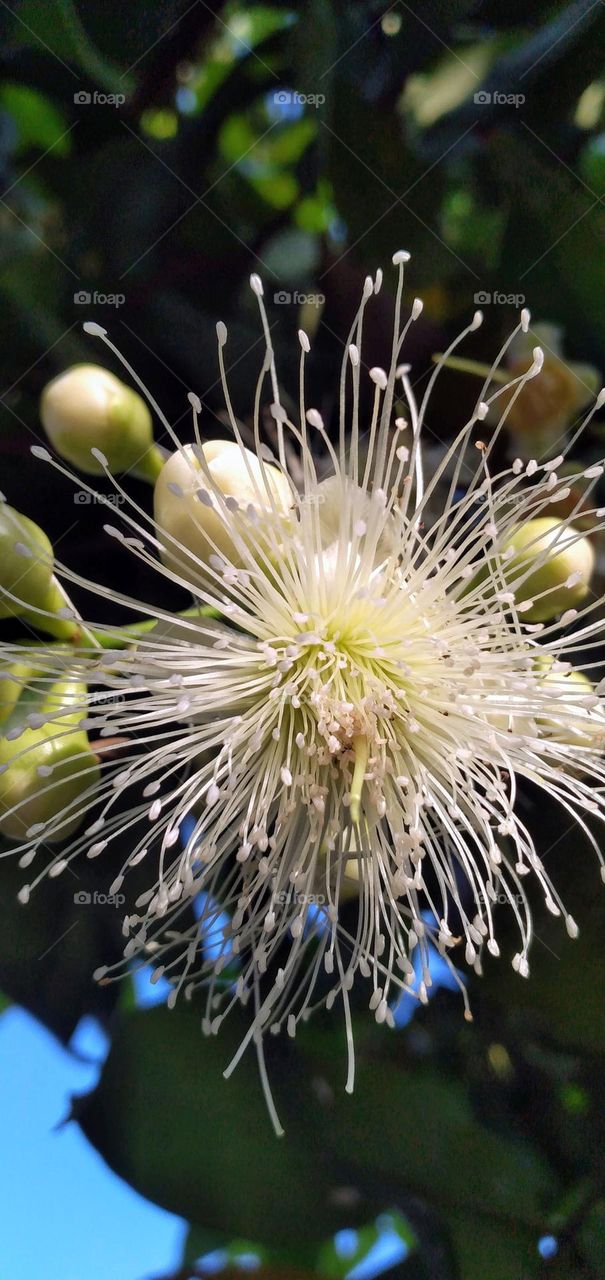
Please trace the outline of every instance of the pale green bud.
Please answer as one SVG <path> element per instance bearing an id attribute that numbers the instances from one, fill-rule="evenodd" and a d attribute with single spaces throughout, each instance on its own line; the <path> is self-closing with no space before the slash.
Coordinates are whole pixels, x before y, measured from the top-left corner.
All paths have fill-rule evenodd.
<path id="1" fill-rule="evenodd" d="M 36 627 L 62 639 L 71 639 L 79 632 L 78 624 L 71 620 L 57 616 L 66 606 L 65 596 L 54 574 L 54 556 L 52 546 L 47 536 L 35 522 L 3 503 L 0 507 L 0 618 L 22 617 Z M 36 613 L 37 609 L 50 611 L 55 616 L 49 617 L 42 613 Z"/>
<path id="2" fill-rule="evenodd" d="M 116 473 L 131 471 L 146 478 L 155 480 L 163 461 L 163 456 L 153 442 L 152 420 L 149 410 L 141 396 L 123 383 L 111 372 L 95 365 L 83 364 L 73 366 L 52 380 L 43 391 L 40 407 L 41 420 L 50 442 L 59 455 L 80 470 L 91 475 L 103 474 L 103 467 L 90 451 L 95 447 L 107 458 L 109 470 Z"/>
<path id="3" fill-rule="evenodd" d="M 605 743 L 605 719 L 600 708 L 584 705 L 587 698 L 592 702 L 595 691 L 592 681 L 581 670 L 558 671 L 551 655 L 540 655 L 536 661 L 536 666 L 542 677 L 541 682 L 543 689 L 553 696 L 553 710 L 536 717 L 541 731 L 551 738 L 564 745 L 596 747 Z M 557 702 L 561 707 L 561 714 L 557 715 Z"/>
<path id="4" fill-rule="evenodd" d="M 231 533 L 236 521 L 239 534 L 253 551 L 255 543 L 263 539 L 263 521 L 272 523 L 287 518 L 293 504 L 292 490 L 287 479 L 277 467 L 259 461 L 256 455 L 232 442 L 214 440 L 205 443 L 201 449 L 203 463 L 191 444 L 171 455 L 165 464 L 155 486 L 154 513 L 159 535 L 163 543 L 162 559 L 166 565 L 189 578 L 193 571 L 200 577 L 200 568 L 187 553 L 205 565 L 212 554 L 218 554 L 236 566 L 242 565 L 241 555 Z M 215 490 L 231 502 L 233 509 L 224 511 Z M 186 550 L 184 555 L 170 539 L 175 539 Z M 250 518 L 249 507 L 254 507 L 255 519 Z M 243 517 L 239 520 L 235 511 L 241 511 Z"/>
<path id="5" fill-rule="evenodd" d="M 29 829 L 37 824 L 47 824 L 99 780 L 99 760 L 93 752 L 86 732 L 79 728 L 86 699 L 86 687 L 79 682 L 66 680 L 53 685 L 43 702 L 37 708 L 39 715 L 49 717 L 47 723 L 37 728 L 27 728 L 17 737 L 0 739 L 0 833 L 11 840 L 24 840 Z M 42 836 L 46 842 L 61 841 L 75 832 L 82 822 L 86 809 L 75 808 L 66 821 L 54 830 L 50 827 Z M 72 705 L 78 708 L 71 713 L 67 709 Z"/>
<path id="6" fill-rule="evenodd" d="M 515 554 L 504 563 L 506 581 L 514 591 L 517 604 L 531 600 L 535 602 L 522 615 L 529 622 L 547 621 L 581 604 L 588 592 L 590 580 L 594 568 L 595 556 L 590 541 L 573 526 L 564 524 L 552 517 L 541 517 L 530 521 L 517 529 L 506 542 L 504 552 L 512 548 Z M 522 581 L 517 580 L 546 552 L 549 557 Z"/>
<path id="7" fill-rule="evenodd" d="M 12 662 L 14 663 L 3 663 L 0 669 L 0 725 L 5 723 L 14 712 L 25 685 L 34 674 L 34 668 L 24 663 Z"/>

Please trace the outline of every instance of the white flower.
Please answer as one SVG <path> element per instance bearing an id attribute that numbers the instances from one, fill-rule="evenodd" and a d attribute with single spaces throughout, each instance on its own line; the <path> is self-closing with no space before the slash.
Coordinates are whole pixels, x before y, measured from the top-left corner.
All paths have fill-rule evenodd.
<path id="1" fill-rule="evenodd" d="M 196 397 L 192 397 L 197 445 L 179 452 L 179 469 L 189 469 L 192 484 L 173 487 L 172 500 L 185 503 L 187 519 L 159 531 L 127 497 L 116 509 L 123 527 L 108 529 L 132 556 L 190 589 L 197 609 L 176 620 L 161 609 L 116 596 L 138 616 L 158 621 L 129 648 L 117 648 L 115 628 L 99 628 L 76 652 L 78 670 L 93 688 L 81 706 L 85 727 L 99 737 L 128 739 L 129 751 L 104 765 L 102 782 L 94 785 L 95 815 L 60 854 L 59 872 L 79 855 L 100 856 L 147 814 L 147 833 L 134 837 L 123 870 L 109 891 L 117 892 L 131 865 L 149 862 L 149 886 L 125 924 L 125 961 L 153 962 L 173 986 L 170 1002 L 203 986 L 208 991 L 204 1031 L 214 1034 L 233 1003 L 251 1001 L 250 1034 L 262 1061 L 262 1033 L 269 1028 L 295 1030 L 320 999 L 344 1005 L 350 1055 L 347 1088 L 354 1084 L 349 992 L 354 981 L 365 981 L 376 1021 L 393 1024 L 393 1007 L 414 985 L 412 954 L 419 947 L 423 963 L 422 1001 L 430 983 L 430 941 L 455 969 L 462 957 L 479 972 L 483 947 L 498 956 L 494 903 L 507 900 L 519 926 L 518 948 L 508 960 L 527 977 L 533 923 L 523 883 L 528 875 L 540 880 L 547 908 L 577 931 L 514 804 L 519 784 L 528 779 L 558 801 L 601 855 L 584 815 L 605 818 L 602 695 L 586 679 L 569 679 L 570 657 L 602 631 L 597 602 L 588 592 L 586 543 L 569 518 L 515 552 L 515 535 L 531 520 L 545 518 L 568 486 L 552 463 L 519 462 L 495 477 L 490 474 L 490 451 L 507 413 L 484 442 L 480 425 L 499 403 L 509 407 L 541 366 L 541 355 L 504 390 L 486 379 L 473 414 L 424 488 L 420 438 L 428 397 L 417 407 L 401 354 L 405 334 L 422 309 L 417 301 L 403 326 L 400 319 L 404 259 L 400 253 L 394 340 L 385 370 L 362 365 L 363 313 L 379 283 L 368 278 L 342 366 L 339 425 L 334 445 L 316 409 L 307 407 L 304 368 L 309 339 L 300 332 L 300 414 L 292 423 L 281 403 L 272 352 L 268 346 L 254 399 L 254 466 L 247 468 L 244 441 L 228 392 L 224 367 L 225 327 L 219 326 L 219 358 L 233 437 L 246 475 L 241 495 L 203 463 Z M 29 835 L 15 850 L 26 865 L 70 819 L 69 809 Z M 277 458 L 260 445 L 260 415 L 268 384 L 276 428 Z M 46 679 L 56 681 L 69 658 L 48 646 L 37 655 Z M 371 419 L 359 421 L 359 385 L 369 377 L 375 387 Z M 200 918 L 193 927 L 178 925 L 193 896 L 203 894 Z M 318 480 L 314 443 L 330 456 L 333 477 Z M 356 925 L 345 928 L 341 914 L 344 899 L 357 901 Z M 477 445 L 476 473 L 461 474 L 470 441 Z M 425 525 L 447 474 L 441 513 Z M 298 492 L 288 474 L 293 456 L 302 477 Z M 601 466 L 579 472 L 594 489 Z M 24 646 L 10 645 L 7 660 L 22 661 Z M 251 278 L 268 334 L 259 279 Z M 444 359 L 482 320 L 478 313 Z M 592 508 L 593 526 L 602 527 L 605 511 Z M 49 869 L 44 865 L 25 894 Z"/>

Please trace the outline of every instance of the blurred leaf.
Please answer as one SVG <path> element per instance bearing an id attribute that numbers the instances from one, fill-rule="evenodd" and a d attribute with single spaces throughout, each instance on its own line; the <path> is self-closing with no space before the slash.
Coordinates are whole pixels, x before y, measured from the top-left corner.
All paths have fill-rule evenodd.
<path id="1" fill-rule="evenodd" d="M 40 5 L 39 0 L 22 0 L 18 14 L 20 21 L 16 28 L 16 36 L 19 42 L 29 43 L 33 41 L 44 46 L 62 60 L 76 65 L 96 83 L 113 92 L 124 92 L 124 83 L 117 66 L 113 66 L 91 42 L 81 21 L 74 0 L 56 0 L 53 6 Z"/>
<path id="2" fill-rule="evenodd" d="M 498 169 L 511 209 L 507 232 L 503 245 L 500 287 L 505 288 L 511 280 L 511 288 L 523 291 L 535 314 L 553 321 L 563 319 L 569 327 L 576 326 L 585 343 L 594 343 L 598 352 L 605 341 L 605 309 L 594 302 L 605 294 L 605 256 L 601 251 L 605 228 L 605 208 L 562 163 L 554 162 L 539 141 L 528 134 L 528 142 L 517 140 L 515 164 L 510 165 L 510 145 L 502 138 L 493 138 L 492 158 Z M 591 347 L 587 346 L 584 353 L 590 357 Z"/>
<path id="3" fill-rule="evenodd" d="M 285 283 L 289 283 L 300 290 L 305 281 L 313 278 L 320 265 L 316 238 L 305 231 L 289 227 L 280 231 L 263 246 L 263 260 L 266 266 L 271 269 L 279 280 Z"/>
<path id="4" fill-rule="evenodd" d="M 238 116 L 228 120 L 221 132 L 219 141 L 221 151 L 230 164 L 238 167 L 239 174 L 246 179 L 260 196 L 276 209 L 285 209 L 295 202 L 299 189 L 299 184 L 294 174 L 287 169 L 298 161 L 315 134 L 315 124 L 306 118 L 287 126 L 273 126 L 273 132 L 257 139 L 257 135 L 246 118 Z"/>
<path id="5" fill-rule="evenodd" d="M 283 173 L 265 177 L 258 175 L 251 177 L 251 184 L 257 192 L 268 204 L 277 209 L 285 209 L 294 203 L 298 194 L 298 184 L 292 175 Z"/>
<path id="6" fill-rule="evenodd" d="M 229 1236 L 223 1232 L 214 1231 L 194 1225 L 190 1225 L 186 1237 L 181 1262 L 185 1264 L 194 1264 L 204 1255 L 226 1246 L 229 1241 Z"/>
<path id="7" fill-rule="evenodd" d="M 117 960 L 120 954 L 121 918 L 115 907 L 110 905 L 95 907 L 91 901 L 91 886 L 85 866 L 78 878 L 66 875 L 63 880 L 44 881 L 33 893 L 27 906 L 19 906 L 16 895 L 26 877 L 12 856 L 0 860 L 0 985 L 5 996 L 24 1007 L 38 1018 L 63 1041 L 68 1042 L 83 1014 L 93 1014 L 105 1022 L 116 1001 L 119 988 L 115 985 L 103 989 L 92 981 L 92 971 L 111 956 Z M 89 902 L 77 901 L 83 895 Z"/>
<path id="8" fill-rule="evenodd" d="M 403 110 L 419 129 L 430 128 L 446 114 L 456 109 L 475 92 L 497 55 L 499 44 L 497 40 L 487 39 L 472 45 L 465 46 L 462 57 L 456 52 L 450 49 L 431 69 L 408 76 L 403 95 Z"/>
<path id="9" fill-rule="evenodd" d="M 578 167 L 581 176 L 596 195 L 602 196 L 605 192 L 605 133 L 601 133 L 586 144 L 579 156 Z"/>
<path id="10" fill-rule="evenodd" d="M 528 1142 L 490 1132 L 474 1118 L 463 1084 L 416 1063 L 412 1071 L 373 1058 L 360 1062 L 354 1098 L 343 1094 L 339 1043 L 329 1036 L 311 1039 L 302 1057 L 291 1044 L 270 1039 L 267 1045 L 268 1067 L 286 1137 L 278 1142 L 270 1128 L 254 1055 L 248 1052 L 228 1082 L 220 1075 L 246 1031 L 246 1017 L 235 1009 L 216 1038 L 203 1039 L 195 1010 L 183 1004 L 171 1012 L 159 1007 L 120 1017 L 110 1054 L 96 1090 L 75 1103 L 74 1113 L 87 1136 L 117 1173 L 164 1207 L 211 1230 L 255 1240 L 273 1251 L 288 1248 L 302 1261 L 343 1224 L 338 1186 L 360 1189 L 359 1207 L 344 1211 L 350 1225 L 389 1204 L 405 1213 L 406 1195 L 422 1196 L 448 1214 L 461 1211 L 539 1229 L 558 1182 Z M 335 1086 L 325 1081 L 326 1054 L 338 1061 Z"/>
<path id="11" fill-rule="evenodd" d="M 75 1103 L 74 1111 L 83 1130 L 112 1168 L 147 1197 L 214 1232 L 256 1240 L 265 1245 L 305 1248 L 314 1240 L 330 1235 L 338 1224 L 334 1207 L 330 1202 L 328 1181 L 317 1126 L 308 1115 L 303 1123 L 308 1135 L 303 1143 L 290 1133 L 286 1141 L 277 1141 L 266 1110 L 255 1056 L 248 1052 L 228 1082 L 221 1075 L 247 1029 L 243 1016 L 228 1019 L 220 1038 L 203 1039 L 198 1012 L 183 1003 L 171 1012 L 161 1006 L 121 1017 L 97 1090 Z M 276 1080 L 278 1103 L 285 1100 L 292 1119 L 301 1087 L 299 1070 L 292 1055 L 287 1058 L 289 1080 Z"/>
<path id="12" fill-rule="evenodd" d="M 480 1216 L 467 1214 L 458 1214 L 450 1217 L 450 1225 L 462 1277 L 466 1280 L 530 1280 L 540 1280 L 547 1275 L 549 1280 L 582 1280 L 583 1272 L 571 1268 L 569 1258 L 555 1256 L 549 1260 L 547 1271 L 538 1249 L 541 1232 L 530 1230 L 518 1223 L 509 1223 L 505 1230 L 502 1223 L 488 1221 Z"/>
<path id="13" fill-rule="evenodd" d="M 573 826 L 566 830 L 555 804 L 541 801 L 540 816 L 540 849 L 568 911 L 578 923 L 579 935 L 574 941 L 568 937 L 562 917 L 554 918 L 546 909 L 535 886 L 527 886 L 535 899 L 532 903 L 534 935 L 530 957 L 530 973 L 527 980 L 515 976 L 506 960 L 487 958 L 478 996 L 498 1000 L 502 1006 L 531 1016 L 531 1025 L 548 1039 L 568 1048 L 605 1053 L 605 994 L 603 990 L 601 958 L 605 944 L 605 924 L 602 883 L 594 853 Z M 503 956 L 512 955 L 517 943 L 515 923 L 507 910 L 499 910 L 498 921 Z"/>
<path id="14" fill-rule="evenodd" d="M 579 1231 L 579 1240 L 580 1250 L 584 1258 L 597 1276 L 605 1276 L 605 1200 L 601 1200 L 591 1208 Z"/>
<path id="15" fill-rule="evenodd" d="M 71 147 L 70 137 L 66 135 L 67 125 L 64 117 L 46 96 L 33 88 L 15 83 L 5 82 L 0 89 L 0 107 L 10 113 L 16 125 L 17 131 L 17 149 L 22 152 L 32 147 L 38 147 L 45 150 L 52 148 L 56 157 L 64 158 L 69 154 Z"/>

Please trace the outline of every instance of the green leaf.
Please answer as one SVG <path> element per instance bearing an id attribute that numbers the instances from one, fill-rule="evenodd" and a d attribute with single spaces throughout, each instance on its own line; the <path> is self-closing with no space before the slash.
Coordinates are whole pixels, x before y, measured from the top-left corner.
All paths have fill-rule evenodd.
<path id="1" fill-rule="evenodd" d="M 548 861 L 548 870 L 568 911 L 578 924 L 578 937 L 573 940 L 568 937 L 562 917 L 554 918 L 546 909 L 538 886 L 527 881 L 527 891 L 531 899 L 534 933 L 529 959 L 530 971 L 527 980 L 515 975 L 506 961 L 518 947 L 516 925 L 509 910 L 499 909 L 497 920 L 502 958 L 495 961 L 487 955 L 484 975 L 477 984 L 477 997 L 497 1000 L 506 1010 L 522 1011 L 524 1017 L 531 1020 L 533 1035 L 539 1030 L 546 1039 L 568 1048 L 605 1053 L 605 993 L 603 989 L 601 959 L 605 942 L 605 919 L 603 911 L 603 887 L 595 854 L 566 815 L 562 823 L 561 812 L 555 803 L 542 799 L 540 803 L 539 851 Z"/>
<path id="2" fill-rule="evenodd" d="M 460 1211 L 538 1230 L 559 1190 L 558 1182 L 528 1142 L 489 1131 L 474 1116 L 464 1084 L 416 1062 L 413 1067 L 367 1057 L 359 1066 L 354 1098 L 343 1093 L 341 1043 L 328 1033 L 307 1040 L 304 1052 L 290 1042 L 270 1037 L 266 1045 L 269 1073 L 286 1136 L 278 1141 L 270 1127 L 254 1052 L 249 1050 L 227 1082 L 221 1075 L 249 1025 L 243 1011 L 233 1010 L 216 1038 L 203 1038 L 198 1013 L 184 1002 L 173 1011 L 158 1007 L 121 1016 L 98 1088 L 75 1104 L 75 1114 L 83 1130 L 113 1169 L 145 1196 L 213 1232 L 254 1240 L 282 1258 L 286 1248 L 297 1263 L 313 1260 L 319 1244 L 344 1225 L 357 1225 L 387 1208 L 405 1213 L 406 1196 L 421 1196 L 447 1214 Z"/>
<path id="3" fill-rule="evenodd" d="M 81 21 L 73 0 L 57 0 L 53 6 L 40 5 L 39 0 L 24 0 L 18 11 L 19 22 L 14 31 L 20 43 L 45 47 L 60 60 L 76 65 L 94 81 L 109 91 L 124 92 L 124 81 L 121 77 L 119 69 L 110 63 L 98 50 L 90 39 Z"/>
<path id="4" fill-rule="evenodd" d="M 361 1063 L 352 1100 L 336 1093 L 334 1111 L 336 1119 L 331 1132 L 333 1151 L 348 1163 L 353 1162 L 366 1173 L 385 1171 L 403 1187 L 408 1187 L 445 1211 L 455 1206 L 540 1226 L 545 1210 L 557 1188 L 557 1181 L 529 1142 L 490 1131 L 474 1116 L 465 1084 L 417 1063 L 409 1070 L 384 1061 L 374 1060 Z"/>
<path id="5" fill-rule="evenodd" d="M 204 1039 L 198 1011 L 183 1003 L 171 1012 L 162 1006 L 132 1013 L 121 1019 L 97 1090 L 75 1103 L 75 1113 L 83 1130 L 112 1168 L 147 1197 L 211 1231 L 254 1240 L 271 1247 L 306 1246 L 311 1235 L 318 1240 L 331 1234 L 339 1222 L 329 1197 L 330 1183 L 321 1158 L 321 1143 L 316 1124 L 302 1113 L 313 1106 L 309 1097 L 303 1107 L 298 1100 L 304 1086 L 292 1054 L 283 1059 L 283 1078 L 274 1077 L 277 1099 L 286 1109 L 282 1118 L 307 1136 L 288 1132 L 287 1141 L 276 1139 L 267 1113 L 254 1052 L 248 1052 L 228 1082 L 222 1074 L 247 1029 L 247 1021 L 237 1015 L 228 1019 L 218 1038 Z"/>
<path id="6" fill-rule="evenodd" d="M 69 1040 L 81 1017 L 87 1013 L 106 1021 L 118 995 L 118 985 L 101 988 L 92 981 L 92 972 L 99 964 L 118 958 L 121 952 L 121 914 L 112 906 L 96 908 L 91 902 L 93 886 L 89 869 L 81 864 L 77 878 L 67 874 L 60 880 L 43 881 L 33 893 L 26 907 L 17 902 L 17 893 L 29 874 L 18 868 L 16 858 L 6 856 L 0 859 L 0 984 L 4 995 L 33 1013 L 65 1043 Z M 83 894 L 88 903 L 76 900 Z M 11 853 L 4 844 L 1 852 Z"/>
<path id="7" fill-rule="evenodd" d="M 514 276 L 503 275 L 501 286 L 506 289 L 509 280 L 522 289 L 536 314 L 554 321 L 563 320 L 569 329 L 574 325 L 587 342 L 602 343 L 605 338 L 605 310 L 595 302 L 605 293 L 605 257 L 600 250 L 605 230 L 605 211 L 602 203 L 578 180 L 569 166 L 554 165 L 539 140 L 529 136 L 529 143 L 517 137 L 515 148 L 516 163 L 510 164 L 510 141 L 500 138 L 492 144 L 493 157 L 511 210 L 509 225 L 502 252 L 506 272 L 514 269 Z"/>
<path id="8" fill-rule="evenodd" d="M 589 1212 L 579 1232 L 579 1240 L 581 1253 L 587 1264 L 594 1269 L 594 1274 L 600 1276 L 605 1275 L 605 1200 L 600 1200 Z"/>
<path id="9" fill-rule="evenodd" d="M 194 1264 L 205 1255 L 219 1249 L 225 1248 L 229 1242 L 229 1235 L 224 1232 L 212 1230 L 195 1225 L 190 1225 L 186 1237 L 181 1262 L 185 1264 Z"/>
<path id="10" fill-rule="evenodd" d="M 18 151 L 24 151 L 32 147 L 37 147 L 47 150 L 52 149 L 56 156 L 63 157 L 69 154 L 71 147 L 69 136 L 65 136 L 67 128 L 64 116 L 53 104 L 46 95 L 28 86 L 7 82 L 0 88 L 0 107 L 10 113 L 16 126 L 18 139 L 17 144 Z"/>
<path id="11" fill-rule="evenodd" d="M 547 1274 L 549 1280 L 580 1280 L 583 1274 L 571 1269 L 568 1258 L 556 1256 L 549 1260 L 547 1272 L 539 1253 L 538 1246 L 541 1232 L 531 1230 L 519 1223 L 509 1223 L 504 1229 L 503 1224 L 488 1220 L 477 1214 L 457 1214 L 450 1216 L 449 1223 L 461 1274 L 466 1280 L 515 1280 L 540 1280 Z"/>

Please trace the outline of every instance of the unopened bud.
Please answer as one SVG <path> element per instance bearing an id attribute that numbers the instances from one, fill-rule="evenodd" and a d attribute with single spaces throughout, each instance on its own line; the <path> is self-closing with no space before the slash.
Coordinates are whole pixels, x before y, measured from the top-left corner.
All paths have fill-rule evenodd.
<path id="1" fill-rule="evenodd" d="M 72 639 L 79 631 L 78 625 L 72 620 L 60 617 L 60 611 L 66 608 L 66 599 L 54 574 L 54 556 L 52 546 L 47 536 L 36 523 L 3 503 L 0 507 L 0 618 L 21 617 L 36 627 L 62 639 Z"/>
<path id="2" fill-rule="evenodd" d="M 187 577 L 202 575 L 211 555 L 219 555 L 234 566 L 241 566 L 245 557 L 243 543 L 254 555 L 254 545 L 261 545 L 270 554 L 269 527 L 278 529 L 294 503 L 289 481 L 277 467 L 260 461 L 255 454 L 233 442 L 214 440 L 205 443 L 200 449 L 187 445 L 169 457 L 155 485 L 154 513 L 159 535 L 163 543 L 162 558 L 165 564 Z"/>
<path id="3" fill-rule="evenodd" d="M 34 674 L 34 668 L 24 663 L 15 662 L 5 663 L 0 664 L 0 725 L 4 724 L 10 717 L 15 709 L 25 685 Z"/>
<path id="4" fill-rule="evenodd" d="M 564 745 L 596 747 L 605 743 L 605 718 L 597 700 L 593 683 L 585 673 L 575 668 L 559 671 L 550 654 L 537 659 L 536 666 L 541 675 L 541 689 L 552 698 L 552 709 L 548 706 L 536 719 L 542 733 Z"/>
<path id="5" fill-rule="evenodd" d="M 514 591 L 517 604 L 532 600 L 531 607 L 525 610 L 522 617 L 529 622 L 547 621 L 580 604 L 587 595 L 595 559 L 590 541 L 573 526 L 564 524 L 552 517 L 539 517 L 518 528 L 506 542 L 504 550 L 512 548 L 516 554 L 507 561 L 504 570 L 507 582 Z"/>
<path id="6" fill-rule="evenodd" d="M 83 820 L 87 807 L 77 803 L 87 790 L 99 782 L 99 760 L 92 751 L 86 731 L 79 728 L 86 699 L 86 687 L 77 681 L 62 681 L 53 686 L 37 709 L 40 715 L 46 717 L 46 723 L 36 729 L 26 728 L 17 737 L 0 739 L 0 832 L 9 839 L 21 841 L 25 839 L 30 828 L 42 823 L 41 838 L 48 843 L 61 841 L 75 832 Z M 66 819 L 55 822 L 64 810 Z"/>
<path id="7" fill-rule="evenodd" d="M 163 456 L 153 441 L 152 421 L 148 407 L 139 394 L 124 384 L 110 371 L 91 364 L 74 365 L 45 386 L 40 407 L 41 420 L 49 440 L 59 455 L 84 473 L 95 475 L 104 473 L 101 463 L 91 452 L 92 448 L 100 450 L 107 460 L 109 470 L 117 474 L 127 471 L 154 481 L 163 463 Z"/>

